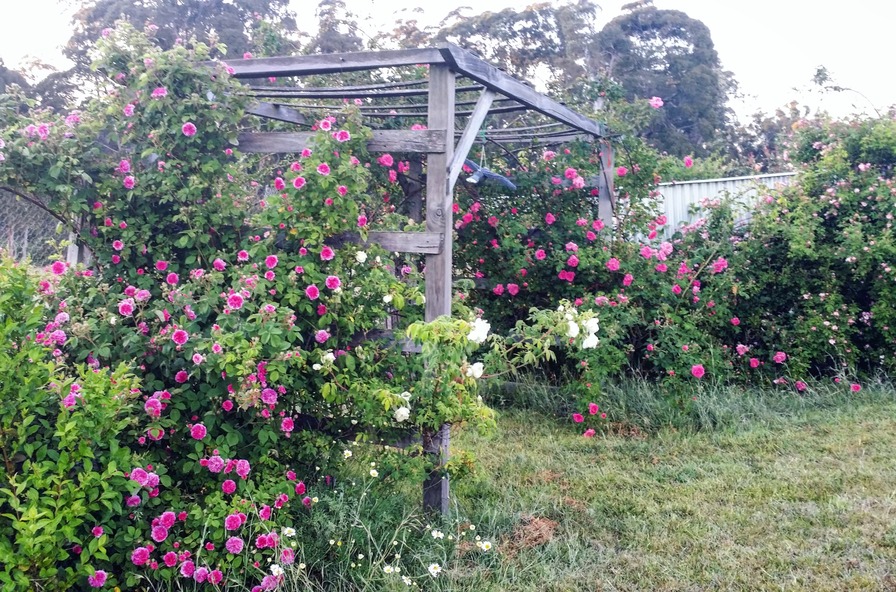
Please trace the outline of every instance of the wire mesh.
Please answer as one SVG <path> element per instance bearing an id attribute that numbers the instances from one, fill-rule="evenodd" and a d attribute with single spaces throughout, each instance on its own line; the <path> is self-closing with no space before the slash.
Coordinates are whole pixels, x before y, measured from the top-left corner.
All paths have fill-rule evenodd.
<path id="1" fill-rule="evenodd" d="M 30 260 L 34 265 L 47 265 L 53 255 L 58 254 L 60 250 L 56 243 L 65 237 L 57 232 L 59 222 L 46 212 L 8 192 L 0 191 L 0 249 L 18 261 Z"/>

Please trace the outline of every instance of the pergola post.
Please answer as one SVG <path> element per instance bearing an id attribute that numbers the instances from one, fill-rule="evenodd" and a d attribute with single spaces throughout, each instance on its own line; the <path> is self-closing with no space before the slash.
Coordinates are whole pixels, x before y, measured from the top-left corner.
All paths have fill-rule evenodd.
<path id="1" fill-rule="evenodd" d="M 454 139 L 455 75 L 445 64 L 431 64 L 429 74 L 428 129 L 445 135 L 444 151 L 429 154 L 427 161 L 426 190 L 426 228 L 428 232 L 444 234 L 440 253 L 426 255 L 425 282 L 425 321 L 430 322 L 441 316 L 451 314 L 452 292 L 453 252 L 451 236 L 453 228 L 452 195 L 450 189 L 449 168 L 453 155 Z M 447 460 L 451 427 L 446 423 L 438 430 L 426 429 L 423 434 L 424 451 L 437 463 L 437 467 L 428 477 L 423 486 L 423 509 L 432 510 L 437 509 L 444 514 L 449 510 L 449 478 L 442 475 L 441 465 Z"/>
<path id="2" fill-rule="evenodd" d="M 598 180 L 598 202 L 599 216 L 608 230 L 614 229 L 614 221 L 616 206 L 616 201 L 614 191 L 614 181 L 615 171 L 613 168 L 614 155 L 613 150 L 609 142 L 603 141 L 599 143 L 600 153 L 600 168 Z"/>

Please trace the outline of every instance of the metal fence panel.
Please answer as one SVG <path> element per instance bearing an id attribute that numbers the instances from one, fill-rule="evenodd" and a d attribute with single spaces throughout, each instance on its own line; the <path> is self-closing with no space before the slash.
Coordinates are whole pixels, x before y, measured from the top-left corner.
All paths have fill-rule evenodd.
<path id="1" fill-rule="evenodd" d="M 751 204 L 762 194 L 762 188 L 773 188 L 789 185 L 795 180 L 796 172 L 760 175 L 677 182 L 660 183 L 658 189 L 663 197 L 664 210 L 668 220 L 664 230 L 668 238 L 683 224 L 690 224 L 700 217 L 700 212 L 691 213 L 692 206 L 697 206 L 705 199 L 716 199 L 725 193 L 742 196 L 745 202 Z M 744 219 L 749 220 L 749 212 L 744 212 Z"/>
<path id="2" fill-rule="evenodd" d="M 57 233 L 58 221 L 41 209 L 7 192 L 0 191 L 0 250 L 6 251 L 10 256 L 19 261 L 30 259 L 36 265 L 47 265 L 52 255 L 59 251 L 50 243 L 65 237 Z"/>

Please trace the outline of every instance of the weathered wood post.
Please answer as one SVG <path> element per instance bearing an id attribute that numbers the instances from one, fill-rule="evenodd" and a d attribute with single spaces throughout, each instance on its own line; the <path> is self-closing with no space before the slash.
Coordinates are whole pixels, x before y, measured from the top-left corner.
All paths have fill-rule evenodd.
<path id="1" fill-rule="evenodd" d="M 599 143 L 600 153 L 600 168 L 598 184 L 598 195 L 599 215 L 605 226 L 611 232 L 614 228 L 614 219 L 616 208 L 616 200 L 614 192 L 614 181 L 615 171 L 613 168 L 614 156 L 612 147 L 608 141 L 602 141 Z"/>
<path id="2" fill-rule="evenodd" d="M 431 64 L 429 75 L 428 106 L 428 128 L 445 136 L 445 152 L 429 153 L 427 161 L 426 211 L 426 231 L 443 234 L 442 247 L 440 253 L 427 255 L 425 274 L 425 321 L 430 322 L 442 315 L 451 315 L 453 258 L 452 232 L 453 228 L 452 197 L 448 173 L 454 149 L 455 76 L 446 64 Z M 423 430 L 423 451 L 439 464 L 423 484 L 423 508 L 447 513 L 449 506 L 449 482 L 447 476 L 443 476 L 440 465 L 447 460 L 450 440 L 450 427 L 447 423 L 438 430 Z"/>

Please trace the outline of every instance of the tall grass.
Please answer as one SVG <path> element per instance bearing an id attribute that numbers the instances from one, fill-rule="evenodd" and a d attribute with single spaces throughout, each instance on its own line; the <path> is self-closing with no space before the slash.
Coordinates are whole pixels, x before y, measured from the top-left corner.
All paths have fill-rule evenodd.
<path id="1" fill-rule="evenodd" d="M 608 383 L 588 394 L 588 399 L 598 403 L 607 416 L 610 428 L 618 431 L 630 428 L 646 433 L 653 433 L 663 428 L 693 431 L 704 431 L 748 429 L 761 425 L 769 426 L 803 417 L 808 413 L 827 410 L 832 412 L 856 406 L 896 400 L 896 389 L 885 375 L 863 383 L 859 392 L 852 392 L 846 379 L 810 382 L 806 391 L 798 392 L 791 386 L 771 388 L 731 384 L 715 381 L 695 381 L 692 388 L 671 390 L 654 381 L 637 378 Z M 522 375 L 517 382 L 500 385 L 490 385 L 483 396 L 487 403 L 499 409 L 527 410 L 554 417 L 566 417 L 582 408 L 581 394 L 571 386 L 549 384 L 536 375 Z"/>

